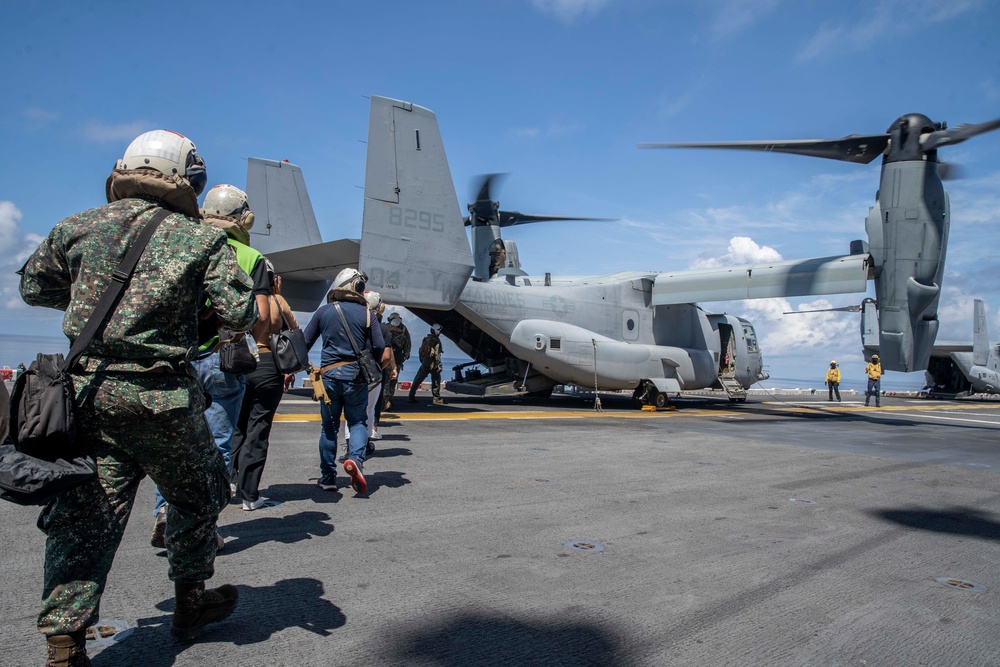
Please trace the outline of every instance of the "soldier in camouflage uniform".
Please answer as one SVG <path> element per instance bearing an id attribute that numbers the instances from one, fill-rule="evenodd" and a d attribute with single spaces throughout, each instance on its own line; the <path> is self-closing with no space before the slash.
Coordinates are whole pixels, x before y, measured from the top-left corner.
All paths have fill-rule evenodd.
<path id="1" fill-rule="evenodd" d="M 42 510 L 37 525 L 47 535 L 42 609 L 36 624 L 49 643 L 49 665 L 88 665 L 83 632 L 98 619 L 101 596 L 142 476 L 149 474 L 169 503 L 167 531 L 168 577 L 175 582 L 174 633 L 183 638 L 195 637 L 206 624 L 227 617 L 237 605 L 237 589 L 229 585 L 207 591 L 203 583 L 214 574 L 216 517 L 229 500 L 228 475 L 204 417 L 205 399 L 189 364 L 198 346 L 198 307 L 209 298 L 221 323 L 236 330 L 249 328 L 258 318 L 250 278 L 240 269 L 222 231 L 199 222 L 197 197 L 205 185 L 205 167 L 189 139 L 168 131 L 147 132 L 132 142 L 106 182 L 108 205 L 74 215 L 58 223 L 21 270 L 20 293 L 27 304 L 64 310 L 63 331 L 71 341 L 76 339 L 111 279 L 111 275 L 145 222 L 164 207 L 170 211 L 150 240 L 114 313 L 73 370 L 79 446 L 96 457 L 99 478 L 62 494 Z"/>
<path id="2" fill-rule="evenodd" d="M 387 384 L 384 398 L 385 402 L 384 409 L 390 409 L 392 400 L 394 396 L 403 367 L 404 362 L 410 357 L 412 343 L 410 334 L 401 317 L 398 313 L 394 312 L 389 315 L 388 320 L 390 339 L 386 341 L 391 346 L 396 368 L 396 372 Z"/>

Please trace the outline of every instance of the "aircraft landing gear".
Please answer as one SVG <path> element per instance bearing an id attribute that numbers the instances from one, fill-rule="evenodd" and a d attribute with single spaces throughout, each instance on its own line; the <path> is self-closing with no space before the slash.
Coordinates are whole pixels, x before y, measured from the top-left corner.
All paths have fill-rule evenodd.
<path id="1" fill-rule="evenodd" d="M 667 394 L 660 392 L 652 382 L 644 381 L 634 390 L 633 398 L 640 406 L 654 406 L 659 409 L 667 406 L 669 402 Z"/>

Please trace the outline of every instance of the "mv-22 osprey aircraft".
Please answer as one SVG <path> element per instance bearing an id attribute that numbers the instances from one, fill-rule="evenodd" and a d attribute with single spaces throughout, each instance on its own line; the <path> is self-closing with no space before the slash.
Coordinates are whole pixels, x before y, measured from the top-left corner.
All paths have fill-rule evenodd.
<path id="1" fill-rule="evenodd" d="M 486 370 L 467 374 L 448 388 L 467 393 L 549 393 L 557 383 L 606 389 L 630 389 L 644 402 L 663 406 L 668 396 L 683 390 L 722 386 L 734 400 L 744 400 L 746 387 L 766 376 L 752 325 L 739 317 L 705 312 L 695 302 L 864 292 L 869 278 L 875 276 L 883 325 L 880 331 L 886 368 L 911 371 L 926 354 L 936 332 L 936 305 L 947 235 L 947 201 L 937 173 L 934 146 L 957 142 L 1000 125 L 1000 121 L 946 131 L 939 126 L 926 132 L 921 125 L 916 154 L 906 131 L 889 134 L 833 141 L 824 150 L 872 159 L 865 151 L 885 152 L 883 191 L 894 193 L 890 204 L 869 216 L 870 253 L 866 242 L 853 241 L 851 255 L 702 271 L 666 273 L 633 272 L 583 278 L 531 277 L 519 268 L 516 252 L 508 252 L 502 269 L 490 260 L 504 215 L 497 208 L 479 233 L 476 255 L 469 246 L 434 112 L 410 103 L 372 96 L 359 267 L 387 302 L 406 307 L 426 321 L 442 323 L 446 335 Z M 316 246 L 308 262 L 285 242 L 261 250 L 284 263 L 286 297 L 314 307 L 328 280 L 349 261 L 350 252 L 335 252 L 342 241 Z M 304 185 L 293 193 L 266 184 L 268 202 L 303 200 Z M 260 217 L 262 196 L 253 194 L 254 160 L 247 178 L 252 207 Z M 483 211 L 470 205 L 470 225 Z M 282 173 L 280 163 L 267 163 L 274 173 Z M 886 188 L 886 171 L 900 173 L 890 178 Z"/>

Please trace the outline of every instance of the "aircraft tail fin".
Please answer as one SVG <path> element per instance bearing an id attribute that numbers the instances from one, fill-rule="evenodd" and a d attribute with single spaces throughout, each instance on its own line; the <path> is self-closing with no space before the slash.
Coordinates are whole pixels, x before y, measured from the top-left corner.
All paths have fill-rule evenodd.
<path id="1" fill-rule="evenodd" d="M 981 299 L 974 299 L 974 306 L 973 329 L 973 365 L 985 366 L 989 358 L 989 343 L 984 304 Z"/>
<path id="2" fill-rule="evenodd" d="M 254 214 L 255 221 L 250 233 L 251 246 L 266 255 L 280 251 L 322 243 L 322 239 L 300 168 L 288 162 L 249 157 L 246 190 L 250 207 Z"/>
<path id="3" fill-rule="evenodd" d="M 435 115 L 432 111 L 409 103 L 372 95 L 368 138 L 360 267 L 369 276 L 368 287 L 378 290 L 388 304 L 449 311 L 458 300 L 474 268 L 472 255 Z"/>

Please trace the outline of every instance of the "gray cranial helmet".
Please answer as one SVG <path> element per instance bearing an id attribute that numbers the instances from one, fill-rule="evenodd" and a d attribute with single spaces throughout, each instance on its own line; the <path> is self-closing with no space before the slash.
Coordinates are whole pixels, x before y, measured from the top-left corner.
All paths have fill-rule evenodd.
<path id="1" fill-rule="evenodd" d="M 394 312 L 389 315 L 388 319 L 388 323 L 393 326 L 398 326 L 402 323 L 402 319 L 398 312 Z"/>
<path id="2" fill-rule="evenodd" d="M 138 169 L 152 169 L 168 176 L 180 176 L 188 182 L 198 196 L 202 193 L 207 182 L 207 175 L 204 162 L 200 157 L 193 142 L 181 134 L 167 130 L 154 130 L 140 135 L 130 143 L 123 156 L 116 164 L 117 169 L 131 170 Z"/>
<path id="3" fill-rule="evenodd" d="M 250 209 L 246 193 L 237 187 L 226 184 L 220 184 L 210 189 L 205 198 L 201 211 L 204 216 L 224 216 L 237 218 L 244 229 L 248 231 L 253 227 L 254 216 Z"/>
<path id="4" fill-rule="evenodd" d="M 443 329 L 442 325 L 436 323 L 431 326 L 431 331 L 435 334 L 439 334 L 441 333 Z"/>

